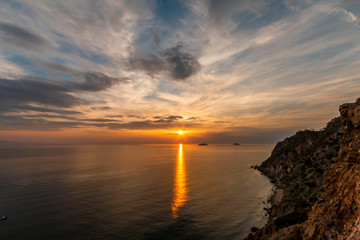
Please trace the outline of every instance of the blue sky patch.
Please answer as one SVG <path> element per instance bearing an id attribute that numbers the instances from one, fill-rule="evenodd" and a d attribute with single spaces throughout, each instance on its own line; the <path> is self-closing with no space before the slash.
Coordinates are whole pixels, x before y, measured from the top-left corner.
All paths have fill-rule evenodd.
<path id="1" fill-rule="evenodd" d="M 187 11 L 188 11 L 186 7 L 182 1 L 176 0 L 157 0 L 156 17 L 158 19 L 163 23 L 166 24 L 171 27 L 176 27 L 179 23 L 179 21 L 185 17 Z"/>

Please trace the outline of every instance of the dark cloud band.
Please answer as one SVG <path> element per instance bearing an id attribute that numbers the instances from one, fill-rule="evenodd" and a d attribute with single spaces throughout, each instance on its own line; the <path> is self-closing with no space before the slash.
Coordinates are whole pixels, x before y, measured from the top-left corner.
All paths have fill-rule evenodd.
<path id="1" fill-rule="evenodd" d="M 49 107 L 63 108 L 67 108 L 86 103 L 86 101 L 73 95 L 73 93 L 80 92 L 97 92 L 107 89 L 116 84 L 127 81 L 127 79 L 111 77 L 99 72 L 88 72 L 82 74 L 83 81 L 79 82 L 61 81 L 38 79 L 20 79 L 18 80 L 0 79 L 0 102 L 2 103 L 0 106 L 0 113 L 22 111 L 26 110 L 44 112 L 54 112 L 70 114 L 71 113 L 77 113 L 76 111 L 58 110 L 54 110 Z"/>
<path id="2" fill-rule="evenodd" d="M 37 49 L 45 46 L 50 45 L 50 42 L 44 38 L 34 33 L 29 30 L 22 28 L 22 27 L 7 23 L 1 22 L 0 23 L 0 39 L 6 43 L 18 46 L 29 49 L 35 48 Z"/>

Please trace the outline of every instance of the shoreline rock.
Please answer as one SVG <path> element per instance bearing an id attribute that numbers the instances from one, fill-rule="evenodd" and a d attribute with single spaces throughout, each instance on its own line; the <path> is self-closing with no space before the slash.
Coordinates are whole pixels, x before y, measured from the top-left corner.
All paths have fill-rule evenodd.
<path id="1" fill-rule="evenodd" d="M 270 200 L 271 206 L 276 205 L 280 203 L 284 195 L 284 189 L 276 187 L 274 191 L 274 192 L 270 198 Z"/>

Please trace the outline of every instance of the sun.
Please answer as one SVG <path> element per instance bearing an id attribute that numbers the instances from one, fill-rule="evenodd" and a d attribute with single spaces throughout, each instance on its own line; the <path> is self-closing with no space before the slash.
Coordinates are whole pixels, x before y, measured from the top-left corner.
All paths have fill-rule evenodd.
<path id="1" fill-rule="evenodd" d="M 183 135 L 184 134 L 183 130 L 179 130 L 178 133 L 179 135 Z"/>

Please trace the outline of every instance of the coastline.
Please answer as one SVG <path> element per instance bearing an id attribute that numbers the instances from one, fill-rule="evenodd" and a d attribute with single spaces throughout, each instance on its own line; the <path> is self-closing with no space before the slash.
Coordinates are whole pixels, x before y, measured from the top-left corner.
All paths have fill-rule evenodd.
<path id="1" fill-rule="evenodd" d="M 252 167 L 269 178 L 275 186 L 274 191 L 270 199 L 272 206 L 268 209 L 269 215 L 268 222 L 260 229 L 254 229 L 245 240 L 320 240 L 324 239 L 355 240 L 360 239 L 360 193 L 359 189 L 360 157 L 360 98 L 354 103 L 342 104 L 339 109 L 341 117 L 334 118 L 322 129 L 318 131 L 310 130 L 300 131 L 278 143 L 272 152 L 270 157 L 259 166 Z"/>
<path id="2" fill-rule="evenodd" d="M 291 136 L 276 144 L 269 158 L 257 166 L 251 167 L 267 177 L 274 186 L 273 192 L 269 197 L 268 202 L 270 206 L 267 210 L 268 221 L 262 228 L 258 229 L 252 228 L 252 233 L 248 234 L 247 240 L 278 239 L 287 239 L 291 237 L 294 239 L 301 239 L 301 225 L 306 222 L 313 206 L 322 195 L 324 182 L 326 173 L 336 157 L 340 148 L 340 143 L 343 136 L 341 119 L 339 117 L 330 121 L 324 129 L 318 131 L 310 130 L 298 131 L 295 135 Z"/>

